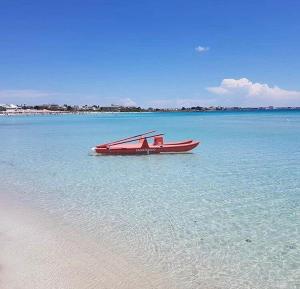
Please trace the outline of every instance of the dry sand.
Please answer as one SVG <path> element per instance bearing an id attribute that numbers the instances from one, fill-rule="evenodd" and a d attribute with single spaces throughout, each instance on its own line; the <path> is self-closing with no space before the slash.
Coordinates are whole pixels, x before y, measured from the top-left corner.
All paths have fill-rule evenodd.
<path id="1" fill-rule="evenodd" d="M 65 289 L 106 288 L 111 289 L 118 288 L 122 289 L 177 288 L 170 284 L 164 275 L 152 273 L 147 269 L 128 261 L 124 256 L 120 256 L 111 248 L 100 246 L 94 241 L 86 238 L 76 231 L 56 222 L 50 217 L 14 203 L 2 200 L 0 194 L 0 289 Z"/>

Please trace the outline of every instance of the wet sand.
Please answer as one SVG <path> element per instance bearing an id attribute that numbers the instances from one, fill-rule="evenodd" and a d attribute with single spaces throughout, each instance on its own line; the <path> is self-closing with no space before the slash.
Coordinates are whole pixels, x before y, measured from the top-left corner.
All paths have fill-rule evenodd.
<path id="1" fill-rule="evenodd" d="M 156 288 L 177 288 L 170 284 L 165 276 L 151 272 L 147 269 L 128 261 L 125 257 L 114 253 L 113 248 L 101 246 L 94 241 L 85 237 L 79 232 L 57 222 L 48 216 L 24 207 L 14 202 L 3 200 L 0 194 L 0 289 L 33 289 L 37 288 L 50 289 L 56 289 L 114 288 L 127 289 Z"/>

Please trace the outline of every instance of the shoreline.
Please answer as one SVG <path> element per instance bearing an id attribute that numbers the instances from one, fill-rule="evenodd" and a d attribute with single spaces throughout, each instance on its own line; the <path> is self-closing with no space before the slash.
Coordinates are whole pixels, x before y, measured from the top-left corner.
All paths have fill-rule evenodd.
<path id="1" fill-rule="evenodd" d="M 61 289 L 108 288 L 125 289 L 176 288 L 161 274 L 157 274 L 129 261 L 115 252 L 112 247 L 107 247 L 88 238 L 76 230 L 58 222 L 43 213 L 37 212 L 13 201 L 7 200 L 0 195 L 0 279 L 1 289 L 21 288 L 26 289 L 38 288 L 49 289 L 57 288 Z"/>
<path id="2" fill-rule="evenodd" d="M 54 111 L 49 111 L 45 112 L 41 111 L 36 111 L 34 112 L 17 112 L 1 113 L 0 111 L 0 116 L 6 116 L 4 117 L 15 116 L 39 116 L 58 115 L 77 115 L 96 114 L 140 114 L 157 113 L 155 112 L 111 112 L 91 111 L 82 111 L 74 112 Z"/>
<path id="3" fill-rule="evenodd" d="M 6 117 L 13 116 L 38 116 L 61 115 L 76 115 L 99 114 L 139 114 L 172 113 L 192 113 L 190 114 L 199 113 L 233 113 L 237 112 L 241 113 L 262 112 L 260 113 L 266 112 L 266 113 L 287 111 L 292 112 L 299 112 L 300 108 L 278 108 L 276 109 L 241 109 L 233 110 L 235 109 L 229 110 L 231 109 L 223 110 L 205 110 L 201 111 L 185 110 L 184 111 L 180 110 L 171 110 L 149 111 L 73 111 L 69 112 L 65 111 L 35 110 L 26 111 L 2 112 L 0 110 L 0 117 L 2 116 Z"/>

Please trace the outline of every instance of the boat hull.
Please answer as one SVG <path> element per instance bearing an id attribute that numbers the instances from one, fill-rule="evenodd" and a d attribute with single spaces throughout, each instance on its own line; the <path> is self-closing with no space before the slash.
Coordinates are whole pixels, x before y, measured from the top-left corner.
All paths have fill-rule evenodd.
<path id="1" fill-rule="evenodd" d="M 165 144 L 161 145 L 149 145 L 149 147 L 142 147 L 137 144 L 135 145 L 125 145 L 121 146 L 121 145 L 109 147 L 110 146 L 102 147 L 96 147 L 92 149 L 98 154 L 109 155 L 138 155 L 149 154 L 172 153 L 180 153 L 187 152 L 193 149 L 199 145 L 199 142 L 191 141 L 184 141 L 182 142 Z"/>

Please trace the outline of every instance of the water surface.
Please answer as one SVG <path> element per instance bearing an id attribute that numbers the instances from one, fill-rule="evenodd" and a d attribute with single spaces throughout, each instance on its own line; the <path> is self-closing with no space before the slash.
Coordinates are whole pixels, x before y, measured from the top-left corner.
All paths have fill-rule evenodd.
<path id="1" fill-rule="evenodd" d="M 278 112 L 190 113 L 100 114 L 80 115 L 0 117 L 0 180 L 3 192 L 14 190 L 21 201 L 56 215 L 101 242 L 111 242 L 118 250 L 155 271 L 164 272 L 166 277 L 175 280 L 180 288 L 296 288 L 300 286 L 300 252 L 300 113 L 295 111 L 276 111 Z M 130 156 L 89 156 L 89 148 L 96 144 L 136 134 L 151 129 L 166 133 L 166 139 L 179 140 L 191 138 L 201 141 L 201 145 L 190 154 Z"/>

